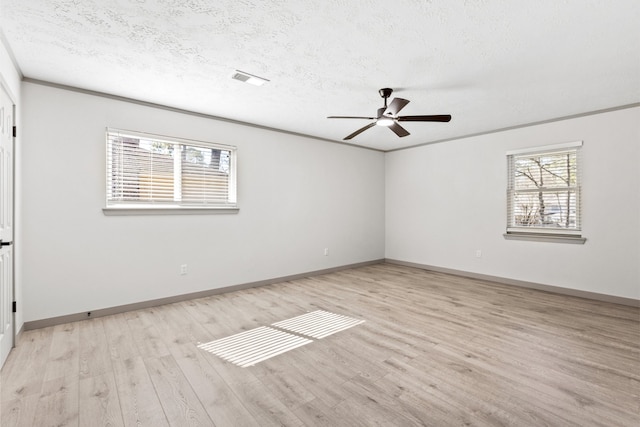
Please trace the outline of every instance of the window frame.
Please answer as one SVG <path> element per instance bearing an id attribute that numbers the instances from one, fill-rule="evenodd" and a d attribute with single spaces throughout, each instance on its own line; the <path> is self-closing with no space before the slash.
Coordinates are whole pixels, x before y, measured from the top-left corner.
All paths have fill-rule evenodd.
<path id="1" fill-rule="evenodd" d="M 506 222 L 506 231 L 503 235 L 505 239 L 554 242 L 583 244 L 586 240 L 582 235 L 582 221 L 583 213 L 581 207 L 582 163 L 581 157 L 582 141 L 564 143 L 506 151 L 507 163 L 507 181 L 506 204 L 507 215 Z M 576 223 L 575 228 L 529 227 L 515 225 L 514 221 L 515 211 L 515 205 L 514 198 L 517 192 L 515 185 L 515 158 L 523 156 L 531 156 L 558 153 L 564 153 L 574 151 L 576 156 L 575 166 L 576 164 L 575 185 L 570 186 L 575 195 Z M 547 187 L 542 189 L 542 192 L 552 193 L 565 187 Z"/>
<path id="2" fill-rule="evenodd" d="M 106 127 L 105 132 L 105 180 L 104 195 L 105 205 L 102 210 L 105 215 L 154 215 L 177 214 L 205 214 L 237 213 L 239 210 L 237 202 L 237 147 L 229 145 L 156 134 Z M 228 193 L 227 202 L 218 204 L 214 203 L 205 204 L 182 203 L 182 180 L 183 176 L 181 168 L 178 172 L 174 169 L 174 177 L 179 176 L 179 182 L 174 181 L 173 196 L 173 201 L 115 201 L 109 199 L 109 189 L 112 184 L 112 164 L 109 151 L 111 146 L 109 140 L 114 134 L 132 138 L 137 138 L 154 142 L 205 149 L 214 149 L 229 152 L 229 168 L 227 186 Z M 180 169 L 182 165 L 179 158 L 174 158 L 174 165 L 180 163 Z M 180 192 L 176 199 L 176 191 Z"/>

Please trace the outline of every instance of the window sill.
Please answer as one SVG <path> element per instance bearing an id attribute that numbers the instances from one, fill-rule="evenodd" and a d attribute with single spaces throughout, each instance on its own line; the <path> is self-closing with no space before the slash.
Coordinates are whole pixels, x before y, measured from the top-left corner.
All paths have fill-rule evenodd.
<path id="1" fill-rule="evenodd" d="M 144 215 L 199 215 L 222 214 L 236 214 L 239 212 L 239 208 L 222 208 L 200 207 L 107 207 L 102 209 L 104 215 L 109 216 L 121 216 Z"/>
<path id="2" fill-rule="evenodd" d="M 508 240 L 521 240 L 530 241 L 547 242 L 560 243 L 579 244 L 583 244 L 586 242 L 586 238 L 580 236 L 562 235 L 541 234 L 533 233 L 506 233 L 502 236 Z"/>

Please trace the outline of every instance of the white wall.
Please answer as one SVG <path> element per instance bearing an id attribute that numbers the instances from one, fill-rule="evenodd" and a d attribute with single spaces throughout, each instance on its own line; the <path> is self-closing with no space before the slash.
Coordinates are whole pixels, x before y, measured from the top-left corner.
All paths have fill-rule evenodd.
<path id="1" fill-rule="evenodd" d="M 640 298 L 640 108 L 632 108 L 424 146 L 386 154 L 386 258 L 499 277 L 636 299 Z M 583 140 L 583 181 L 582 196 L 584 245 L 505 240 L 503 236 L 506 224 L 506 150 L 545 145 Z M 474 252 L 479 248 L 483 256 L 477 259 Z"/>
<path id="2" fill-rule="evenodd" d="M 387 154 L 273 132 L 30 83 L 22 83 L 22 151 L 21 254 L 24 320 L 31 321 L 329 268 L 386 257 L 404 261 L 624 297 L 640 299 L 640 107 L 414 148 Z M 104 130 L 106 126 L 237 145 L 239 158 L 239 215 L 103 216 L 105 186 Z M 583 139 L 583 235 L 589 240 L 583 245 L 504 240 L 507 150 Z M 179 276 L 180 263 L 190 266 L 187 276 Z M 482 249 L 482 258 L 475 258 L 476 249 Z M 324 247 L 331 249 L 328 258 L 323 256 Z"/>
<path id="3" fill-rule="evenodd" d="M 274 278 L 384 258 L 384 153 L 278 133 L 31 83 L 22 83 L 24 129 L 22 173 L 23 177 L 23 245 L 25 320 L 29 321 Z M 234 145 L 238 146 L 238 214 L 151 216 L 105 216 L 102 211 L 105 195 L 105 149 L 104 134 L 106 126 Z M 179 264 L 188 264 L 188 275 L 179 276 Z M 324 247 L 329 247 L 329 257 L 323 255 Z"/>
<path id="4" fill-rule="evenodd" d="M 18 135 L 15 141 L 14 153 L 14 157 L 16 164 L 20 161 L 21 155 L 21 132 L 22 128 L 21 111 L 21 75 L 14 65 L 2 37 L 0 37 L 0 83 L 7 91 L 12 99 L 16 108 L 15 116 L 14 120 L 19 130 Z M 23 312 L 23 295 L 20 279 L 22 268 L 20 253 L 21 248 L 20 243 L 22 232 L 22 225 L 18 219 L 20 214 L 21 202 L 20 196 L 21 180 L 20 172 L 16 167 L 15 178 L 16 197 L 15 202 L 16 218 L 14 232 L 14 252 L 15 268 L 14 272 L 15 282 L 15 292 L 14 299 L 17 304 L 17 309 L 15 321 L 16 332 L 19 332 L 24 323 Z"/>

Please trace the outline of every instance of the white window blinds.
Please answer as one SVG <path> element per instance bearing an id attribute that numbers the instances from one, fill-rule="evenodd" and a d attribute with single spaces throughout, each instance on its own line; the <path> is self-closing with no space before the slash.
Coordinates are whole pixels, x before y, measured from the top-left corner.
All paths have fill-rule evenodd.
<path id="1" fill-rule="evenodd" d="M 581 142 L 577 142 L 524 150 L 515 151 L 507 153 L 508 162 L 507 233 L 522 232 L 552 234 L 580 235 L 581 225 L 580 198 L 580 150 Z"/>
<path id="2" fill-rule="evenodd" d="M 106 147 L 107 153 L 107 207 L 189 207 L 236 208 L 236 190 L 235 179 L 236 151 L 235 147 L 213 144 L 205 142 L 177 139 L 142 133 L 112 129 L 107 129 Z"/>

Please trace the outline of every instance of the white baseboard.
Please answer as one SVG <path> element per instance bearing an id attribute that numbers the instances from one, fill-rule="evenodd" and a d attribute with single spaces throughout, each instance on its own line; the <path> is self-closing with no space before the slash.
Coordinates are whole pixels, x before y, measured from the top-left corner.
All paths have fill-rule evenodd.
<path id="1" fill-rule="evenodd" d="M 385 259 L 386 264 L 387 263 L 411 267 L 432 271 L 494 282 L 509 285 L 533 289 L 553 293 L 578 297 L 594 300 L 619 304 L 636 307 L 640 307 L 640 300 L 636 299 L 616 296 L 574 289 L 542 284 L 537 283 L 482 274 L 440 267 L 398 260 L 392 259 Z"/>
<path id="2" fill-rule="evenodd" d="M 107 308 L 43 319 L 25 322 L 16 337 L 16 343 L 23 331 L 37 329 L 91 318 L 100 317 L 173 303 L 262 286 L 308 277 L 321 275 L 348 269 L 383 263 L 394 264 L 454 275 L 489 281 L 503 284 L 528 288 L 553 293 L 636 307 L 640 307 L 640 300 L 548 285 L 452 269 L 398 260 L 392 259 L 379 259 L 370 261 L 347 265 L 304 273 L 214 289 L 129 304 Z"/>
<path id="3" fill-rule="evenodd" d="M 67 323 L 132 311 L 147 308 L 210 296 L 234 291 L 262 286 L 335 272 L 347 269 L 382 263 L 383 259 L 375 260 L 314 271 L 248 283 L 185 294 L 134 303 L 118 306 L 87 311 L 83 312 L 43 319 L 24 322 L 22 330 L 32 330 Z"/>

